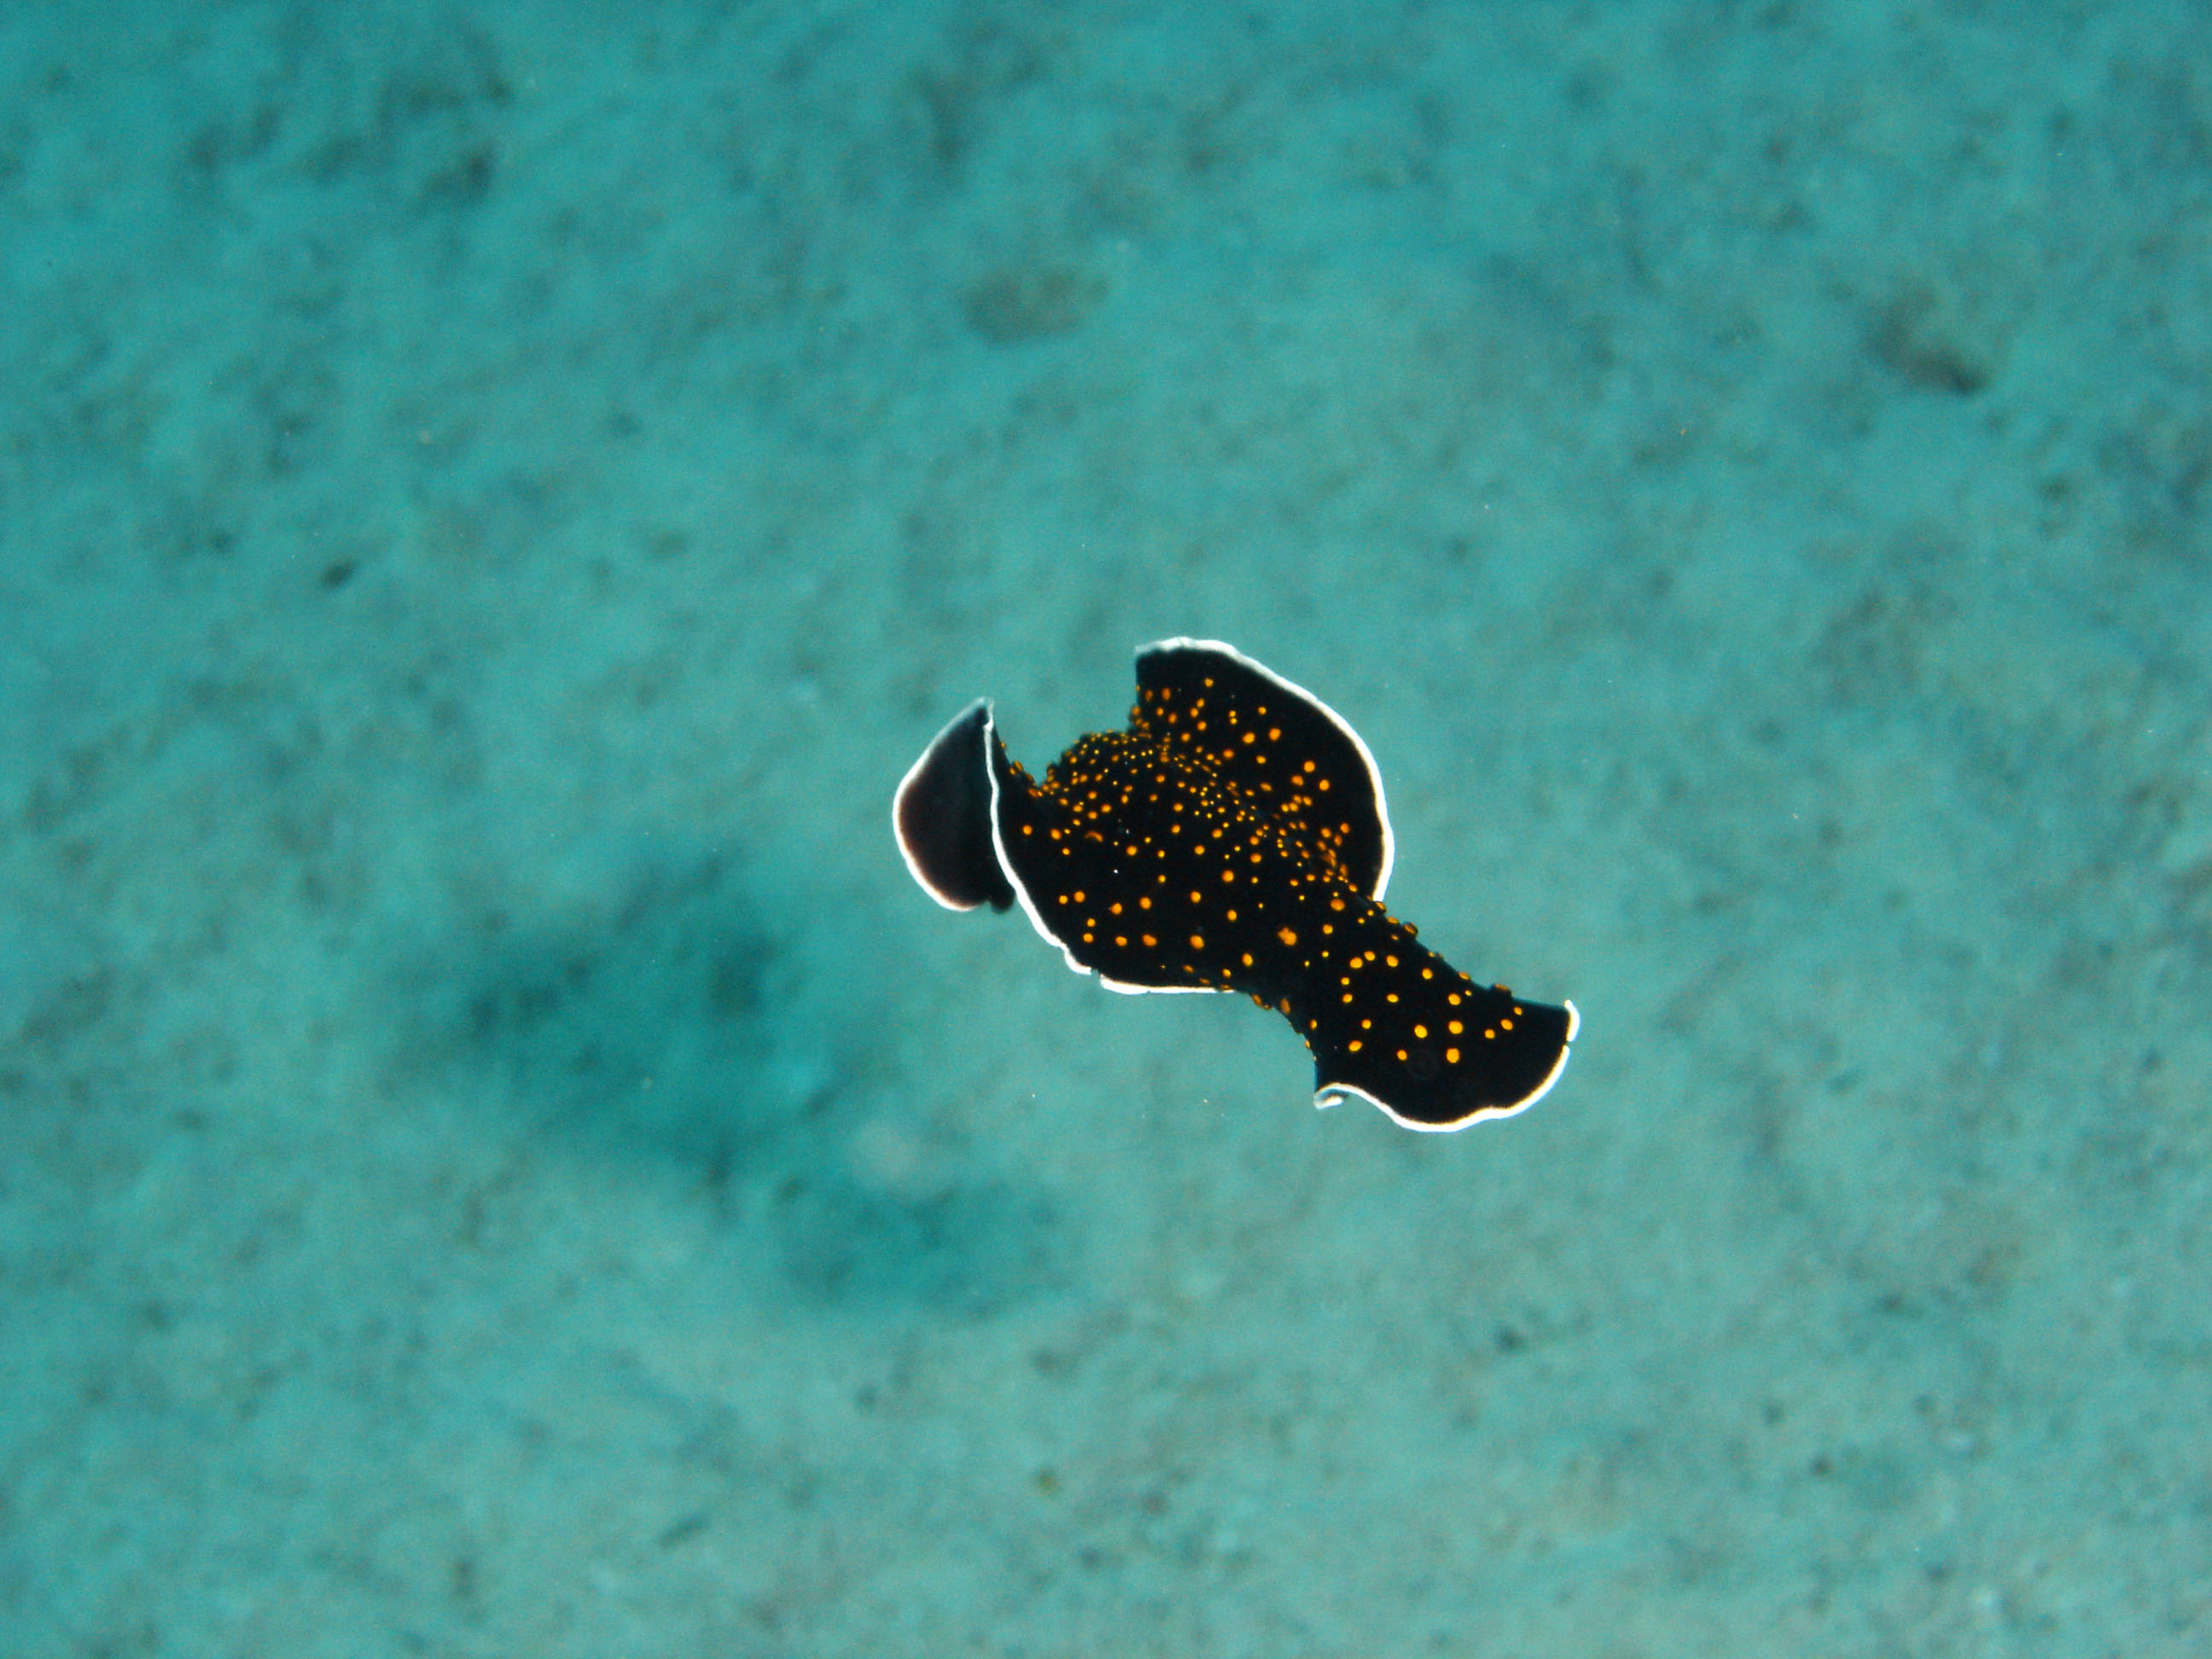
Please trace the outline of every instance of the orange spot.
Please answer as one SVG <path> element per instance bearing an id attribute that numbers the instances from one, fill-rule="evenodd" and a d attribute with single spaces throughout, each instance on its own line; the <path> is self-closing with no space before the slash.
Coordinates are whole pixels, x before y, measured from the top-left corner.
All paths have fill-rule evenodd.
<path id="1" fill-rule="evenodd" d="M 1353 1039 L 1346 1045 L 1349 1052 L 1358 1052 L 1363 1045 L 1360 1040 Z"/>
<path id="2" fill-rule="evenodd" d="M 1190 938 L 1191 947 L 1195 951 L 1204 949 L 1204 941 L 1202 936 L 1194 933 Z"/>
<path id="3" fill-rule="evenodd" d="M 1285 947 L 1294 947 L 1298 941 L 1294 931 L 1286 927 L 1279 931 L 1278 938 Z"/>
<path id="4" fill-rule="evenodd" d="M 1417 1039 L 1425 1039 L 1428 1034 L 1425 1026 L 1417 1024 L 1413 1028 L 1413 1034 Z"/>
<path id="5" fill-rule="evenodd" d="M 1455 1047 L 1446 1049 L 1446 1058 L 1448 1062 L 1456 1064 L 1460 1058 L 1460 1052 Z"/>
<path id="6" fill-rule="evenodd" d="M 1463 1029 L 1462 1023 L 1456 1019 L 1448 1022 L 1448 1030 L 1454 1035 L 1460 1035 Z"/>

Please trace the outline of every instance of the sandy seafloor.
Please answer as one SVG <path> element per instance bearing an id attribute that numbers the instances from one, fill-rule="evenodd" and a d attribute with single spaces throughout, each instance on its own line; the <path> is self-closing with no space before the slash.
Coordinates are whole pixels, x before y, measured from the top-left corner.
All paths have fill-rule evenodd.
<path id="1" fill-rule="evenodd" d="M 16 5 L 0 21 L 0 1651 L 15 1659 L 683 1656 L 2186 1656 L 2212 1638 L 2212 9 L 2202 4 L 757 4 Z M 1104 995 L 1011 916 L 948 915 L 910 884 L 886 830 L 890 788 L 940 722 L 982 692 L 1032 768 L 1127 708 L 1132 647 L 1175 633 L 1225 638 L 1329 699 L 1380 757 L 1399 842 L 1392 906 L 1462 967 L 1583 1010 L 1574 1063 L 1536 1111 L 1453 1137 L 1407 1134 L 1364 1106 L 1316 1114 L 1295 1034 L 1239 1000 Z"/>

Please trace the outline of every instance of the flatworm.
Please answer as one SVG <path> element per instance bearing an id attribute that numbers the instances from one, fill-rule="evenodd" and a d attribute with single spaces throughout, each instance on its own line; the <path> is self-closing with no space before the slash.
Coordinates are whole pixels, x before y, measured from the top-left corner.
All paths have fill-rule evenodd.
<path id="1" fill-rule="evenodd" d="M 1019 903 L 1039 934 L 1062 951 L 1069 966 L 1121 992 L 1243 992 L 1290 1019 L 1316 1057 L 1316 1105 L 1364 1097 L 1407 1128 L 1445 1131 L 1525 1110 L 1558 1081 L 1579 1022 L 1575 1007 L 1523 1000 L 1502 986 L 1479 985 L 1425 947 L 1381 904 L 1395 854 L 1378 768 L 1359 736 L 1320 700 L 1223 643 L 1178 638 L 1144 647 L 1136 656 L 1137 696 L 1126 731 L 1084 736 L 1036 781 L 1006 755 L 989 699 L 977 699 L 945 727 L 902 781 L 892 805 L 895 837 L 913 877 L 939 904 L 957 911 Z"/>

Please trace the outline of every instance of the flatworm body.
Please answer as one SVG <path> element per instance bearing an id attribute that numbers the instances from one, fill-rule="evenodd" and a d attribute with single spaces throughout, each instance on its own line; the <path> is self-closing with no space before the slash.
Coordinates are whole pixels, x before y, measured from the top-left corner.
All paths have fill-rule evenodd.
<path id="1" fill-rule="evenodd" d="M 1137 699 L 1126 731 L 1084 736 L 1036 781 L 1006 755 L 988 699 L 975 702 L 941 732 L 901 783 L 893 805 L 894 831 L 910 872 L 939 903 L 957 910 L 1020 904 L 1040 935 L 1062 950 L 1069 966 L 1121 992 L 1240 991 L 1287 1017 L 1316 1056 L 1317 1106 L 1358 1096 L 1411 1129 L 1448 1130 L 1526 1109 L 1558 1080 L 1579 1021 L 1575 1008 L 1519 1000 L 1503 986 L 1479 985 L 1431 951 L 1381 904 L 1395 855 L 1378 769 L 1355 732 L 1317 698 L 1220 642 L 1171 639 L 1137 653 Z"/>

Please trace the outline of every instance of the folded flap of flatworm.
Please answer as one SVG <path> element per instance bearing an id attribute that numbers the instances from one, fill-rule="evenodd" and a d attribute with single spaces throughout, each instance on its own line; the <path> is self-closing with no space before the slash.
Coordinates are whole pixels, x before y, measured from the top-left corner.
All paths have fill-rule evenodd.
<path id="1" fill-rule="evenodd" d="M 1036 781 L 1006 755 L 988 702 L 975 702 L 943 731 L 903 780 L 893 805 L 896 836 L 911 872 L 938 902 L 958 909 L 1018 902 L 1038 933 L 1062 950 L 1070 966 L 1121 991 L 1242 991 L 1289 1018 L 1316 1055 L 1317 1105 L 1358 1096 L 1409 1128 L 1449 1129 L 1533 1105 L 1560 1075 L 1578 1020 L 1573 1007 L 1524 1001 L 1454 969 L 1380 905 L 1394 854 L 1378 770 L 1353 730 L 1317 699 L 1224 644 L 1178 639 L 1145 647 L 1138 655 L 1138 699 L 1127 731 L 1084 736 Z"/>
<path id="2" fill-rule="evenodd" d="M 963 911 L 986 902 L 1003 912 L 1015 897 L 998 861 L 991 835 L 992 791 L 985 746 L 990 723 L 989 701 L 979 698 L 948 724 L 909 770 L 894 797 L 894 826 L 898 845 L 914 878 L 941 906 Z"/>

